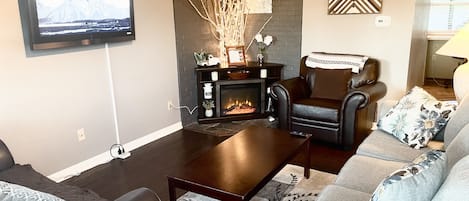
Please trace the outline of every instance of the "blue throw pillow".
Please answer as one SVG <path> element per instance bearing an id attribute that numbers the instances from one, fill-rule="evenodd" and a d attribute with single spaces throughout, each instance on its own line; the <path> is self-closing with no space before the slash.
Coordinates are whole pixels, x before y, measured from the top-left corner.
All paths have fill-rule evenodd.
<path id="1" fill-rule="evenodd" d="M 0 181 L 0 201 L 64 201 L 64 200 L 53 195 L 34 190 L 26 187 L 2 181 Z"/>
<path id="2" fill-rule="evenodd" d="M 430 200 L 437 191 L 444 179 L 446 164 L 446 153 L 439 151 L 433 150 L 423 154 L 414 160 L 412 164 L 405 166 L 405 167 L 394 172 L 383 180 L 378 186 L 371 198 L 372 201 L 426 201 Z"/>
<path id="3" fill-rule="evenodd" d="M 450 200 L 461 201 L 465 201 L 469 200 L 469 198 L 466 193 L 469 192 L 469 156 L 465 156 L 464 158 L 460 160 L 454 165 L 446 179 L 432 200 L 433 201 L 446 201 Z"/>

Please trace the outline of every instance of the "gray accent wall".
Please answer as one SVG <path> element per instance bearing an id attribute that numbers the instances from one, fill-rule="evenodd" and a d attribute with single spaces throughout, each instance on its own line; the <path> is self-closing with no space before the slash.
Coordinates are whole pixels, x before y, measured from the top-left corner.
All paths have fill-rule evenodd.
<path id="1" fill-rule="evenodd" d="M 273 0 L 272 14 L 252 14 L 248 16 L 248 23 L 245 34 L 246 42 L 246 46 L 270 16 L 274 16 L 261 33 L 271 35 L 275 38 L 274 44 L 266 49 L 266 62 L 272 62 L 284 64 L 283 74 L 284 78 L 290 78 L 298 75 L 299 69 L 299 62 L 301 55 L 301 51 L 303 4 L 303 0 Z M 177 51 L 179 81 L 180 105 L 192 108 L 197 105 L 196 78 L 195 70 L 196 66 L 193 56 L 193 52 L 203 49 L 210 53 L 217 54 L 217 42 L 213 37 L 206 22 L 201 19 L 190 5 L 187 0 L 173 0 L 174 5 Z M 197 121 L 197 112 L 191 115 L 185 110 L 181 110 L 181 117 L 183 125 L 187 125 Z M 248 60 L 255 60 L 257 52 L 257 47 L 254 43 L 251 48 L 247 51 L 247 56 Z"/>

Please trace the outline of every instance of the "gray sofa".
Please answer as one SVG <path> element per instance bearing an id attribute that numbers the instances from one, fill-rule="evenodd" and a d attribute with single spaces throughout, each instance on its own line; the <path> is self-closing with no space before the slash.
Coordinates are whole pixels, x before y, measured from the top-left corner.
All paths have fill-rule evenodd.
<path id="1" fill-rule="evenodd" d="M 57 183 L 49 179 L 36 171 L 29 165 L 23 165 L 15 164 L 14 160 L 9 150 L 2 140 L 0 140 L 0 181 L 7 182 L 13 184 L 12 186 L 20 185 L 20 188 L 25 187 L 38 191 L 50 194 L 68 201 L 105 201 L 106 199 L 102 198 L 91 190 L 79 188 L 80 187 Z M 115 201 L 159 201 L 159 199 L 154 192 L 146 188 L 138 188 L 123 195 Z"/>
<path id="2" fill-rule="evenodd" d="M 359 201 L 370 200 L 374 191 L 383 179 L 395 171 L 410 163 L 421 154 L 430 150 L 430 148 L 425 148 L 418 150 L 412 148 L 407 145 L 402 143 L 391 135 L 379 130 L 374 130 L 360 145 L 355 155 L 351 157 L 340 171 L 335 182 L 324 189 L 320 194 L 318 200 L 323 201 Z M 444 149 L 447 157 L 443 183 L 434 195 L 441 194 L 447 194 L 448 188 L 443 188 L 446 184 L 452 182 L 447 178 L 461 177 L 452 171 L 453 167 L 462 165 L 454 165 L 459 161 L 467 161 L 468 157 L 464 158 L 469 152 L 469 96 L 466 96 L 461 102 L 444 130 Z M 468 171 L 466 171 L 464 180 L 455 187 L 451 187 L 455 195 L 469 192 L 469 178 Z M 461 200 L 461 199 L 455 199 L 446 197 L 446 200 Z M 469 200 L 468 196 L 462 199 L 462 200 Z M 432 200 L 441 200 L 440 198 L 436 199 Z"/>

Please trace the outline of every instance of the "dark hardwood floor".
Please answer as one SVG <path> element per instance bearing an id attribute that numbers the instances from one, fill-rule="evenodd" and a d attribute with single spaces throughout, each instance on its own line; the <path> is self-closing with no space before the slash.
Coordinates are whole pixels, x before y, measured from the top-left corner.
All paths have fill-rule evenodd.
<path id="1" fill-rule="evenodd" d="M 186 130 L 181 130 L 131 152 L 132 156 L 124 160 L 114 160 L 109 163 L 101 165 L 63 182 L 69 184 L 91 189 L 104 198 L 112 200 L 129 191 L 139 187 L 147 187 L 153 190 L 160 196 L 163 201 L 169 200 L 167 180 L 165 176 L 172 172 L 176 171 L 190 161 L 198 156 L 205 151 L 228 138 L 226 137 L 217 137 Z M 331 145 L 327 145 L 316 142 L 313 142 L 311 148 L 311 168 L 333 173 L 337 173 L 348 158 L 354 154 L 355 150 L 344 151 Z M 301 154 L 291 161 L 292 164 L 302 165 L 304 154 Z"/>
<path id="2" fill-rule="evenodd" d="M 65 183 L 91 189 L 104 198 L 112 200 L 129 191 L 139 187 L 147 187 L 153 190 L 160 196 L 163 201 L 169 200 L 167 180 L 165 176 L 181 168 L 187 163 L 198 156 L 205 151 L 228 138 L 226 137 L 217 137 L 186 130 L 181 130 L 174 133 L 138 149 L 133 151 L 131 157 L 124 160 L 114 160 L 109 163 L 101 165 L 83 173 L 79 176 L 70 179 L 63 182 Z M 336 147 L 318 142 L 312 142 L 311 151 L 311 168 L 332 173 L 337 173 L 344 164 L 354 153 L 360 141 L 357 141 L 353 149 L 346 151 Z M 425 85 L 423 88 L 439 99 L 454 99 L 454 94 L 451 87 L 447 88 L 433 85 Z M 290 162 L 293 164 L 301 165 L 304 160 L 304 154 L 300 154 Z M 367 134 L 361 134 L 360 138 L 364 138 Z"/>

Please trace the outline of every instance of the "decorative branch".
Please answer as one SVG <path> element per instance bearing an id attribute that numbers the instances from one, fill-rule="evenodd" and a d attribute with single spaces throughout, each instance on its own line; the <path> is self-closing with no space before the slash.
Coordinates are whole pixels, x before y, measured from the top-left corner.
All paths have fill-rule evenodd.
<path id="1" fill-rule="evenodd" d="M 207 21 L 211 24 L 216 27 L 217 25 L 211 18 L 210 20 L 210 15 L 205 16 L 203 15 L 202 14 L 196 6 L 192 1 L 193 0 L 188 0 L 191 5 L 195 10 L 201 18 Z M 201 1 L 203 5 L 203 0 L 201 0 Z"/>
<path id="2" fill-rule="evenodd" d="M 214 36 L 219 42 L 220 56 L 223 60 L 225 52 L 225 46 L 240 45 L 244 45 L 244 34 L 247 22 L 247 18 L 245 14 L 247 10 L 247 5 L 246 1 L 242 0 L 199 0 L 200 3 L 196 5 L 193 0 L 187 0 L 202 19 L 208 21 L 211 26 L 211 32 Z"/>
<path id="3" fill-rule="evenodd" d="M 270 16 L 263 25 L 257 33 L 257 34 L 262 32 L 265 27 L 271 20 L 273 16 Z M 248 51 L 252 44 L 255 39 L 255 34 L 254 36 L 251 40 L 249 44 L 246 49 L 246 51 Z"/>

